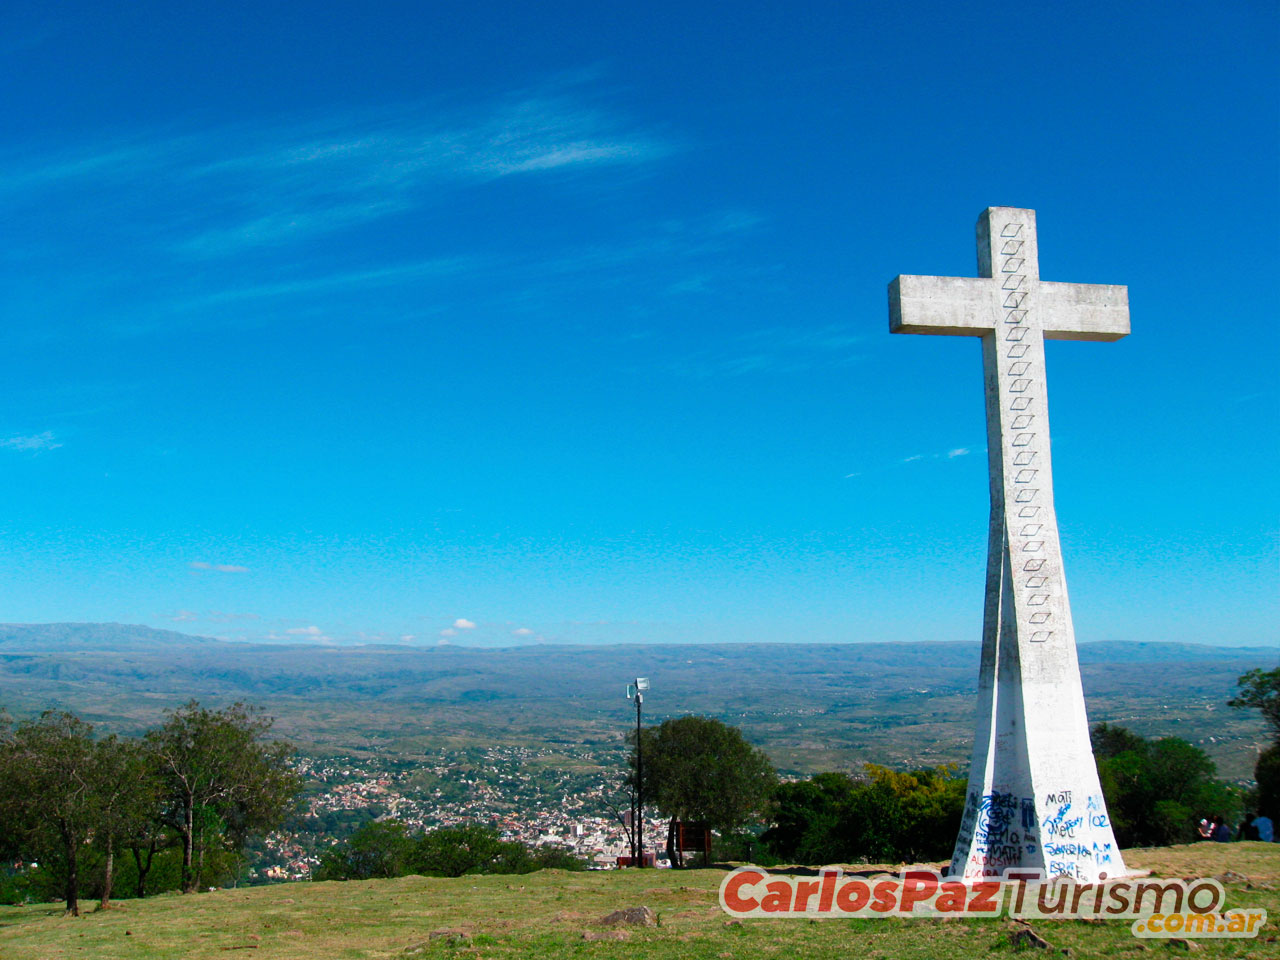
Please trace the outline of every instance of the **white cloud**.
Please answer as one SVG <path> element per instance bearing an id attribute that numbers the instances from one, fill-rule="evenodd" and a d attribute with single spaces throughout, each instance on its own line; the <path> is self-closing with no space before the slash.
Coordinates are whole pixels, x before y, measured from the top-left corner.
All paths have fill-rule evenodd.
<path id="1" fill-rule="evenodd" d="M 948 458 L 954 458 L 967 455 L 971 452 L 968 448 L 960 447 L 959 448 L 955 448 L 949 451 L 947 455 Z"/>
<path id="2" fill-rule="evenodd" d="M 440 631 L 440 637 L 448 637 L 455 636 L 458 632 L 453 628 L 446 628 Z"/>
<path id="3" fill-rule="evenodd" d="M 907 463 L 917 461 L 923 459 L 923 454 L 915 454 L 902 459 L 902 463 Z"/>
<path id="4" fill-rule="evenodd" d="M 231 564 L 214 564 L 203 561 L 192 561 L 189 565 L 190 569 L 200 571 L 211 571 L 234 574 L 245 573 L 249 572 L 249 568 L 241 565 Z"/>
<path id="5" fill-rule="evenodd" d="M 53 432 L 47 430 L 38 434 L 26 436 L 16 436 L 0 440 L 0 447 L 28 452 L 55 449 L 64 445 L 57 441 Z"/>
<path id="6" fill-rule="evenodd" d="M 458 618 L 454 623 L 454 628 L 463 630 L 476 629 L 476 623 L 464 618 Z"/>
<path id="7" fill-rule="evenodd" d="M 520 636 L 526 636 L 533 635 L 534 631 L 532 629 L 525 627 L 521 627 L 512 631 L 513 635 Z"/>
<path id="8" fill-rule="evenodd" d="M 199 619 L 197 612 L 186 610 L 180 610 L 168 618 L 172 621 L 177 622 L 191 622 Z"/>
<path id="9" fill-rule="evenodd" d="M 302 628 L 291 628 L 286 630 L 286 633 L 292 635 L 302 635 L 314 637 L 323 636 L 323 632 L 318 626 L 312 625 Z"/>

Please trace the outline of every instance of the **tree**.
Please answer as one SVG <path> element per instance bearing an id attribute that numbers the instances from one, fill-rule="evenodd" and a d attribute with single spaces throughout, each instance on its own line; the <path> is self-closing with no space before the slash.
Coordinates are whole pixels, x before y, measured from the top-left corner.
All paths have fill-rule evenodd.
<path id="1" fill-rule="evenodd" d="M 1256 799 L 1256 814 L 1270 818 L 1274 822 L 1280 822 L 1280 743 L 1262 751 L 1259 755 L 1255 768 L 1255 779 L 1257 784 Z"/>
<path id="2" fill-rule="evenodd" d="M 0 805 L 21 849 L 34 853 L 42 861 L 53 861 L 61 874 L 67 914 L 79 916 L 80 856 L 100 817 L 99 769 L 91 725 L 66 712 L 45 711 L 38 719 L 19 724 L 0 752 L 0 778 L 4 795 Z"/>
<path id="3" fill-rule="evenodd" d="M 343 842 L 337 844 L 323 855 L 319 866 L 313 875 L 313 880 L 361 880 L 404 876 L 408 871 L 408 862 L 415 846 L 405 823 L 398 820 L 373 821 L 364 824 Z"/>
<path id="4" fill-rule="evenodd" d="M 1096 760 L 1109 759 L 1126 752 L 1144 750 L 1146 742 L 1142 737 L 1121 726 L 1104 723 L 1095 724 L 1091 731 L 1091 746 Z"/>
<path id="5" fill-rule="evenodd" d="M 779 858 L 795 863 L 818 864 L 860 862 L 905 862 L 940 859 L 950 855 L 963 813 L 966 782 L 950 765 L 906 773 L 867 763 L 858 779 L 842 773 L 822 773 L 806 781 L 779 785 L 770 804 L 774 825 L 760 838 L 768 850 Z"/>
<path id="6" fill-rule="evenodd" d="M 643 765 L 643 795 L 670 819 L 667 848 L 673 863 L 680 865 L 678 852 L 673 849 L 675 822 L 683 820 L 705 822 L 713 830 L 726 832 L 740 827 L 762 813 L 777 781 L 776 773 L 766 754 L 746 741 L 739 730 L 711 717 L 692 715 L 670 720 L 642 731 Z M 631 759 L 633 778 L 637 759 L 634 750 Z"/>
<path id="7" fill-rule="evenodd" d="M 121 845 L 132 848 L 138 869 L 137 895 L 141 897 L 145 888 L 145 873 L 139 853 L 141 838 L 153 835 L 152 825 L 160 808 L 163 787 L 154 753 L 141 741 L 121 740 L 114 735 L 96 743 L 95 752 L 99 815 L 93 840 L 103 853 L 103 874 L 100 905 L 103 910 L 109 906 L 112 892 L 116 852 Z"/>
<path id="8" fill-rule="evenodd" d="M 415 843 L 410 860 L 415 870 L 426 875 L 457 877 L 469 873 L 522 872 L 517 869 L 502 869 L 504 858 L 509 866 L 515 852 L 506 848 L 514 846 L 524 849 L 520 844 L 505 844 L 493 828 L 473 824 L 463 825 L 440 828 L 421 835 Z"/>
<path id="9" fill-rule="evenodd" d="M 1271 730 L 1273 738 L 1280 745 L 1280 667 L 1266 672 L 1259 668 L 1249 671 L 1238 678 L 1239 694 L 1228 702 L 1230 706 L 1241 708 L 1258 708 Z"/>
<path id="10" fill-rule="evenodd" d="M 165 789 L 161 820 L 176 831 L 182 844 L 182 892 L 194 892 L 199 884 L 204 853 L 212 842 L 233 853 L 241 850 L 249 835 L 278 827 L 294 803 L 301 781 L 286 763 L 294 748 L 286 742 L 265 740 L 273 721 L 239 702 L 219 711 L 209 711 L 193 700 L 169 714 L 163 726 L 147 733 L 147 740 L 156 755 Z"/>
<path id="11" fill-rule="evenodd" d="M 1195 825 L 1202 816 L 1221 815 L 1230 820 L 1238 810 L 1239 800 L 1233 789 L 1215 778 L 1216 766 L 1204 751 L 1176 737 L 1148 741 L 1114 725 L 1104 732 L 1099 724 L 1092 732 L 1093 742 L 1106 748 L 1097 755 L 1098 772 L 1109 816 L 1118 841 L 1123 846 L 1150 846 L 1189 842 L 1195 839 Z"/>
<path id="12" fill-rule="evenodd" d="M 322 857 L 320 866 L 313 876 L 314 880 L 343 880 L 399 877 L 413 872 L 430 875 L 454 877 L 475 873 L 492 874 L 522 874 L 549 868 L 572 870 L 585 870 L 586 864 L 563 849 L 547 847 L 532 851 L 520 842 L 503 841 L 494 829 L 480 825 L 467 824 L 411 835 L 406 824 L 398 820 L 382 820 L 365 823 L 345 841 L 336 845 Z"/>

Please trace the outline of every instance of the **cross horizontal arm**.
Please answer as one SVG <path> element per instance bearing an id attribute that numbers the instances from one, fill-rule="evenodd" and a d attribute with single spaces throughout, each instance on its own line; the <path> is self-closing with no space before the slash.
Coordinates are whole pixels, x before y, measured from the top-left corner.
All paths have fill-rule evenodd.
<path id="1" fill-rule="evenodd" d="M 889 284 L 890 329 L 892 333 L 933 334 L 982 336 L 996 326 L 999 320 L 992 294 L 993 280 L 984 278 L 922 276 L 900 275 Z"/>
<path id="2" fill-rule="evenodd" d="M 894 333 L 982 336 L 1000 324 L 1004 289 L 997 279 L 901 275 L 889 284 L 890 330 Z M 1040 281 L 1037 286 L 1033 323 L 1042 330 L 1045 339 L 1115 341 L 1130 333 L 1127 287 L 1118 285 L 1084 284 Z"/>
<path id="3" fill-rule="evenodd" d="M 1129 334 L 1130 328 L 1127 287 L 1122 285 L 1085 284 L 1041 281 L 1038 288 L 1037 305 L 1041 315 L 1040 322 L 1045 339 L 1107 341 L 1115 341 Z"/>

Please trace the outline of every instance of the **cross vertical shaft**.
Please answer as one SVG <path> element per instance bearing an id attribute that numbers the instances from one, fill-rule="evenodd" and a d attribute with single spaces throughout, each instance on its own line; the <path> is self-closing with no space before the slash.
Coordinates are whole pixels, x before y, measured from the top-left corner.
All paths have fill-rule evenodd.
<path id="1" fill-rule="evenodd" d="M 1040 282 L 1035 211 L 997 206 L 984 211 L 977 225 L 979 278 L 899 277 L 889 287 L 892 332 L 981 336 L 984 368 L 991 506 L 978 718 L 965 811 L 950 870 L 963 877 L 995 876 L 1010 868 L 1032 868 L 1089 881 L 1126 872 L 1107 815 L 1092 754 L 1054 510 L 1044 350 L 1045 338 L 1114 340 L 1128 333 L 1127 291 L 1121 287 Z"/>

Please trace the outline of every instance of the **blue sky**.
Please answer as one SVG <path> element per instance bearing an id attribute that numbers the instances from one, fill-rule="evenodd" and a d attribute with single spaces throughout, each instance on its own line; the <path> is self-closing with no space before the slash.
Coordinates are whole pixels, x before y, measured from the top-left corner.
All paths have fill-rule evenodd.
<path id="1" fill-rule="evenodd" d="M 888 335 L 885 285 L 896 273 L 974 275 L 973 221 L 988 204 L 1037 208 L 1044 279 L 1130 285 L 1133 335 L 1121 342 L 1048 345 L 1058 510 L 1078 638 L 1277 644 L 1280 609 L 1277 274 L 1280 55 L 1276 4 L 582 4 L 259 3 L 5 4 L 0 189 L 6 322 L 0 335 L 0 620 L 122 621 L 241 639 L 510 642 L 978 640 L 988 513 L 979 344 L 971 339 Z"/>

